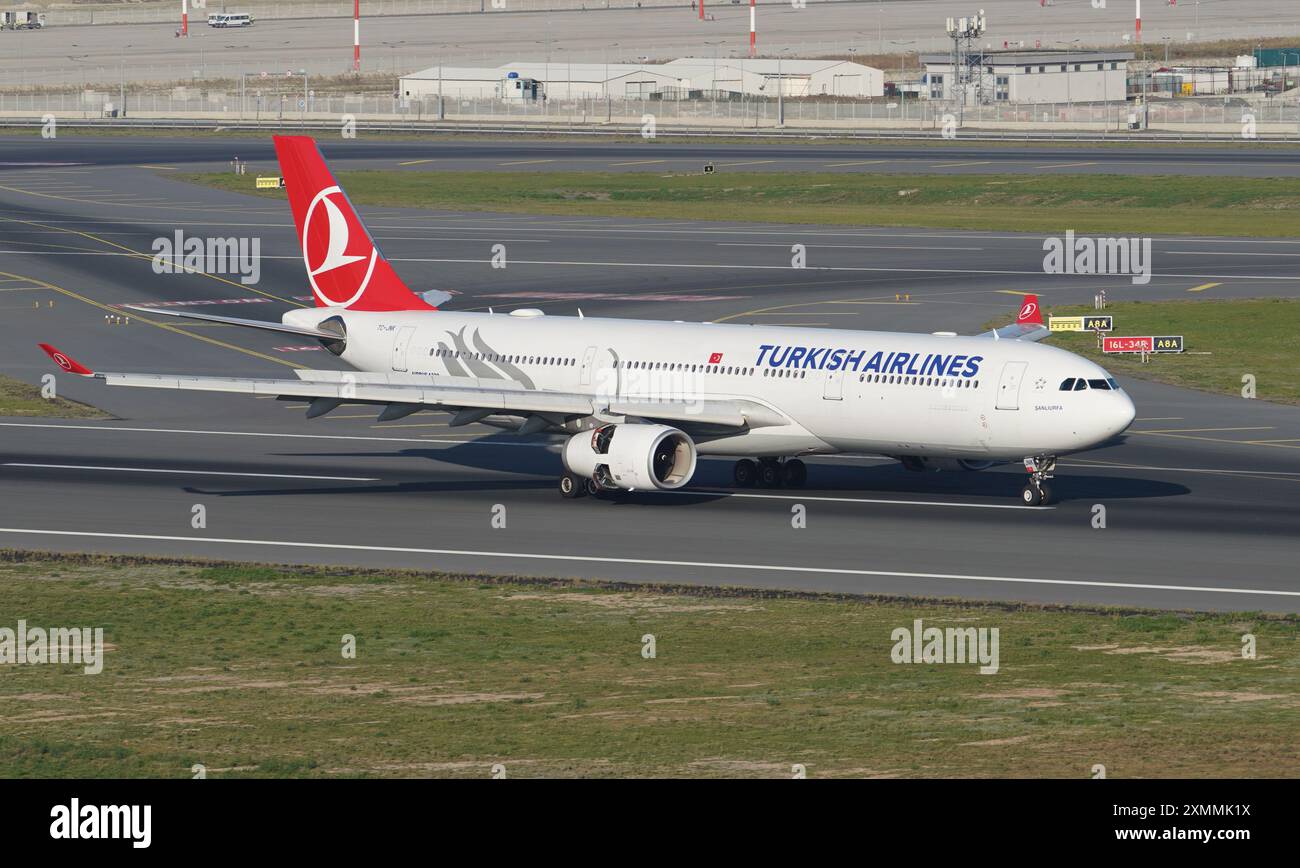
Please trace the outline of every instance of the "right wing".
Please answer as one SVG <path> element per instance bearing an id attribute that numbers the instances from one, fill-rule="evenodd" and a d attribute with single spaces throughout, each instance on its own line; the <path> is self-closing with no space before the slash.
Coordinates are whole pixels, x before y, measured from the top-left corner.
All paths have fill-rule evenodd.
<path id="1" fill-rule="evenodd" d="M 1030 294 L 1025 296 L 1020 310 L 1014 323 L 979 335 L 981 337 L 990 337 L 996 340 L 1004 339 L 1037 342 L 1051 335 L 1050 329 L 1044 324 L 1037 295 Z"/>

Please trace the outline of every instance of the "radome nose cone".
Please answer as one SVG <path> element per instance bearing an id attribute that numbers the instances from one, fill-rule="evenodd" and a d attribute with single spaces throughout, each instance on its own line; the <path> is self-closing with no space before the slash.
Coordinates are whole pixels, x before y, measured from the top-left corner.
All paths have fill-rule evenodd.
<path id="1" fill-rule="evenodd" d="M 1115 432 L 1117 434 L 1124 432 L 1132 424 L 1136 417 L 1136 409 L 1134 404 L 1130 397 L 1125 393 L 1119 393 L 1119 397 L 1123 399 L 1116 412 L 1117 416 L 1117 426 Z"/>

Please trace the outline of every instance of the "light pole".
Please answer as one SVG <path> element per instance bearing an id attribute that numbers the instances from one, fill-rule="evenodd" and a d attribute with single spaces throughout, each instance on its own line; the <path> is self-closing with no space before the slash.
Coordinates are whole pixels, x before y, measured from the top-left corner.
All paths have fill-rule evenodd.
<path id="1" fill-rule="evenodd" d="M 618 47 L 619 43 L 615 42 L 605 47 L 604 52 L 605 71 L 603 88 L 606 102 L 607 114 L 606 123 L 612 122 L 612 104 L 611 95 L 609 91 L 609 72 L 608 49 L 611 47 Z"/>
<path id="2" fill-rule="evenodd" d="M 460 44 L 439 44 L 438 79 L 438 104 L 437 118 L 440 122 L 445 119 L 445 111 L 443 91 L 443 76 L 442 71 L 445 52 L 448 47 L 455 49 L 461 48 Z"/>
<path id="3" fill-rule="evenodd" d="M 1067 48 L 1066 60 L 1067 86 L 1067 106 L 1072 109 L 1071 74 L 1073 64 Z M 1070 46 L 1075 46 L 1079 41 L 1078 37 L 1077 39 L 1066 41 L 1057 40 L 1057 44 Z"/>
<path id="4" fill-rule="evenodd" d="M 707 42 L 703 43 L 713 49 L 713 68 L 711 82 L 711 91 L 716 101 L 717 82 L 716 78 L 719 46 L 725 43 L 723 41 Z"/>
<path id="5" fill-rule="evenodd" d="M 906 84 L 907 66 L 906 64 L 908 52 L 905 50 L 901 52 L 902 56 L 902 78 Z M 917 40 L 903 41 L 895 41 L 891 40 L 891 45 L 898 46 L 904 48 L 915 44 Z M 900 90 L 900 98 L 904 103 L 904 116 L 905 114 L 905 91 Z"/>
<path id="6" fill-rule="evenodd" d="M 121 47 L 119 54 L 119 65 L 120 87 L 118 112 L 120 117 L 126 117 L 125 104 L 124 75 L 124 53 L 126 49 L 132 47 L 130 43 Z"/>
<path id="7" fill-rule="evenodd" d="M 883 5 L 882 0 L 878 0 L 877 6 L 878 10 L 878 53 L 882 54 L 884 53 L 883 44 L 884 46 L 883 33 Z"/>
<path id="8" fill-rule="evenodd" d="M 398 40 L 396 41 L 381 41 L 381 45 L 389 48 L 391 52 L 390 57 L 393 74 L 396 75 L 398 71 L 396 57 L 396 47 L 405 43 L 405 40 Z"/>
<path id="9" fill-rule="evenodd" d="M 782 69 L 783 56 L 785 52 L 790 51 L 790 47 L 783 47 L 778 54 L 777 86 L 778 100 L 777 127 L 784 127 L 785 122 L 783 97 L 784 95 L 784 81 Z"/>

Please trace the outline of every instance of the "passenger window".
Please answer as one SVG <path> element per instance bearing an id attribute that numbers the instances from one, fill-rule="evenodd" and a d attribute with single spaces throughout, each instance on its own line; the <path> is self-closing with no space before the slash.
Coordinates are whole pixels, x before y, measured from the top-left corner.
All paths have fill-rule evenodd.
<path id="1" fill-rule="evenodd" d="M 1062 383 L 1060 387 L 1060 391 L 1071 391 L 1075 384 L 1077 378 L 1067 378 Z"/>

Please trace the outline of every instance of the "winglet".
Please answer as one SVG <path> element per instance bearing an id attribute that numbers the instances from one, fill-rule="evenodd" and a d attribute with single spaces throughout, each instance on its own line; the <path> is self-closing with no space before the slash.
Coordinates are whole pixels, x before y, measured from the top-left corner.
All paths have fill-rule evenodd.
<path id="1" fill-rule="evenodd" d="M 94 372 L 49 344 L 42 343 L 37 345 L 61 368 L 71 373 L 83 376 L 94 376 Z"/>
<path id="2" fill-rule="evenodd" d="M 1025 296 L 1022 306 L 1016 319 L 1016 324 L 1021 325 L 1044 325 L 1039 304 L 1037 295 L 1031 294 Z"/>

